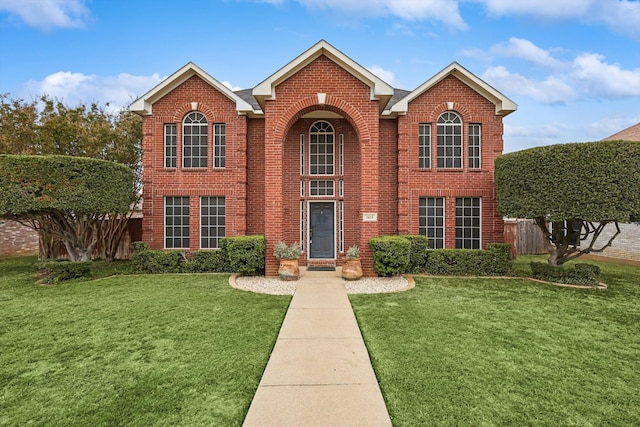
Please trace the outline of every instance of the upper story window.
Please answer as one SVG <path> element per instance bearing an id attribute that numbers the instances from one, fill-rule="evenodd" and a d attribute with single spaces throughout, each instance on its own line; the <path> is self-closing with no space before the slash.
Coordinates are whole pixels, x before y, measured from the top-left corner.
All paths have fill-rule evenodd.
<path id="1" fill-rule="evenodd" d="M 226 163 L 226 125 L 223 123 L 218 123 L 213 125 L 214 127 L 214 168 L 224 168 Z"/>
<path id="2" fill-rule="evenodd" d="M 334 130 L 330 123 L 323 121 L 318 121 L 311 126 L 310 131 L 309 151 L 310 175 L 334 175 Z"/>
<path id="3" fill-rule="evenodd" d="M 421 123 L 419 126 L 419 135 L 418 150 L 419 168 L 431 168 L 431 124 Z"/>
<path id="4" fill-rule="evenodd" d="M 192 112 L 185 117 L 183 123 L 183 167 L 188 168 L 203 168 L 207 167 L 208 135 L 208 122 L 205 116 L 199 112 Z"/>
<path id="5" fill-rule="evenodd" d="M 175 168 L 176 166 L 177 155 L 176 124 L 172 123 L 172 124 L 164 124 L 165 158 L 165 168 Z"/>
<path id="6" fill-rule="evenodd" d="M 462 150 L 463 146 L 462 139 L 462 121 L 459 115 L 453 112 L 447 111 L 438 118 L 437 127 L 437 168 L 462 168 Z"/>
<path id="7" fill-rule="evenodd" d="M 481 124 L 469 124 L 468 145 L 468 168 L 481 168 Z"/>

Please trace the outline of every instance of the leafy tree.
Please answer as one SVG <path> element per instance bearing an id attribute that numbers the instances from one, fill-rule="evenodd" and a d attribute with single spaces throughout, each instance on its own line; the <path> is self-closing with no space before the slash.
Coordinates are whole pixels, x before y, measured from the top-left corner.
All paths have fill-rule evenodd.
<path id="1" fill-rule="evenodd" d="M 134 185 L 134 174 L 130 169 L 123 165 L 103 160 L 66 156 L 0 155 L 0 217 L 16 220 L 39 231 L 55 237 L 63 242 L 72 261 L 81 261 L 90 260 L 100 232 L 101 224 L 107 216 L 113 213 L 124 214 L 129 211 L 132 200 L 132 189 Z"/>
<path id="2" fill-rule="evenodd" d="M 141 175 L 140 171 L 141 159 L 142 121 L 139 116 L 125 110 L 110 113 L 105 107 L 95 104 L 70 107 L 45 95 L 29 102 L 0 94 L 0 153 L 6 154 L 55 155 L 81 156 L 114 161 L 126 165 L 135 172 L 136 186 L 131 189 L 137 197 L 141 197 Z M 101 257 L 108 259 L 114 259 L 132 211 L 124 213 L 113 212 L 100 222 Z M 38 228 L 41 242 L 42 257 L 49 258 L 55 257 L 53 239 L 46 228 Z"/>
<path id="3" fill-rule="evenodd" d="M 546 237 L 550 256 L 548 262 L 552 265 L 561 265 L 569 260 L 590 252 L 600 252 L 610 245 L 620 232 L 617 222 L 634 222 L 640 220 L 640 142 L 624 141 L 598 141 L 600 142 L 563 144 L 533 148 L 500 156 L 495 163 L 495 177 L 500 214 L 509 217 L 534 219 L 539 228 Z M 603 246 L 595 247 L 596 241 L 608 224 L 616 228 L 614 235 Z"/>

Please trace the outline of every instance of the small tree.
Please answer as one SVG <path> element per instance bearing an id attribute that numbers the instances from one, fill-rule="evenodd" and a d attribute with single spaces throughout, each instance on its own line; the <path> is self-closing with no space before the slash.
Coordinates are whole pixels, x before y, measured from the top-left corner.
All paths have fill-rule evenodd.
<path id="1" fill-rule="evenodd" d="M 42 236 L 51 235 L 63 242 L 71 259 L 75 261 L 89 260 L 99 237 L 100 225 L 109 214 L 127 214 L 133 201 L 134 174 L 128 167 L 108 161 L 78 157 L 62 156 L 40 156 L 0 155 L 0 217 L 16 220 L 36 230 Z"/>
<path id="2" fill-rule="evenodd" d="M 495 175 L 499 212 L 503 216 L 533 219 L 546 238 L 550 256 L 548 262 L 552 265 L 561 265 L 569 260 L 590 252 L 601 252 L 611 244 L 620 231 L 617 222 L 632 222 L 640 220 L 640 142 L 622 141 L 602 141 L 589 143 L 575 143 L 538 147 L 500 156 L 495 163 Z M 611 224 L 617 229 L 614 234 L 603 246 L 595 247 L 596 242 L 605 227 Z"/>

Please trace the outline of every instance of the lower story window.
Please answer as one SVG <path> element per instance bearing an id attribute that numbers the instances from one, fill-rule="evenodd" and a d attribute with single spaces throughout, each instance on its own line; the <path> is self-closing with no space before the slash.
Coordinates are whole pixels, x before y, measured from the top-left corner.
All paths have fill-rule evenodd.
<path id="1" fill-rule="evenodd" d="M 224 197 L 214 197 L 208 196 L 200 198 L 200 247 L 203 249 L 219 248 L 219 242 L 221 238 L 225 237 L 226 229 L 226 209 Z"/>
<path id="2" fill-rule="evenodd" d="M 462 198 L 456 198 L 456 248 L 463 249 L 481 249 L 481 198 L 464 197 Z"/>
<path id="3" fill-rule="evenodd" d="M 444 198 L 440 197 L 421 197 L 419 203 L 419 234 L 427 236 L 429 248 L 434 249 L 444 248 L 444 235 L 445 227 L 444 204 Z"/>
<path id="4" fill-rule="evenodd" d="M 165 198 L 165 211 L 164 215 L 165 227 L 165 248 L 169 249 L 178 248 L 189 248 L 190 244 L 189 236 L 190 232 L 189 219 L 189 197 L 181 197 L 169 196 Z"/>

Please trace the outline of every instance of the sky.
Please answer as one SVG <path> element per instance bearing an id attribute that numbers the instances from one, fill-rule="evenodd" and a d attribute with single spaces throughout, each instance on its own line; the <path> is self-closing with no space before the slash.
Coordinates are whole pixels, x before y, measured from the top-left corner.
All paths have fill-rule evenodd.
<path id="1" fill-rule="evenodd" d="M 320 40 L 324 40 L 395 87 L 412 91 L 455 60 L 518 104 L 518 110 L 505 118 L 505 153 L 535 146 L 603 139 L 640 121 L 640 0 L 179 0 L 0 0 L 0 92 L 27 101 L 45 93 L 71 106 L 96 102 L 114 109 L 123 108 L 190 61 L 233 90 L 253 88 Z"/>

